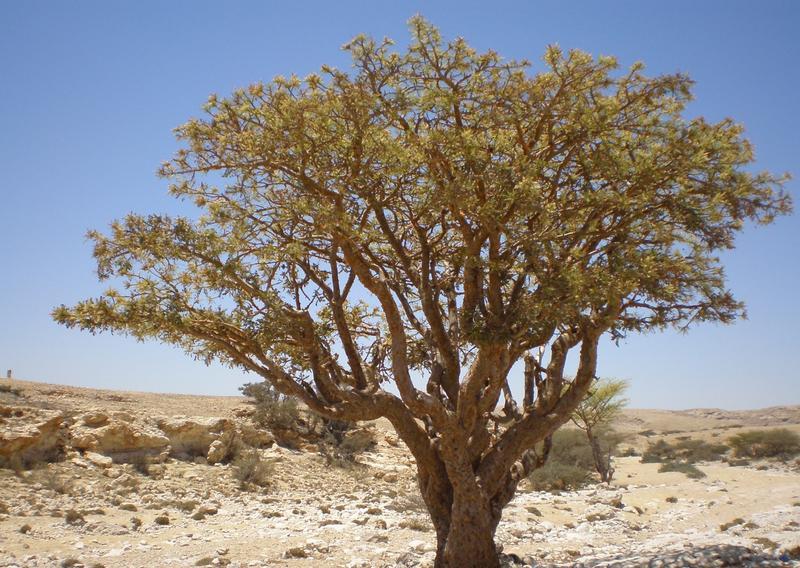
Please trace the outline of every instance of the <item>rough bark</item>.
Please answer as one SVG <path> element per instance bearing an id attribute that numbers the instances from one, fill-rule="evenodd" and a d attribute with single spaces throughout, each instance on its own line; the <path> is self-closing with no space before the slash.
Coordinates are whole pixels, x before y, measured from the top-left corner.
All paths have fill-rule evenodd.
<path id="1" fill-rule="evenodd" d="M 602 482 L 607 483 L 611 481 L 614 471 L 610 466 L 610 457 L 603 452 L 598 439 L 594 434 L 590 428 L 586 432 L 591 447 L 596 469 L 600 476 Z"/>
<path id="2" fill-rule="evenodd" d="M 470 491 L 455 491 L 449 527 L 444 544 L 437 541 L 437 549 L 442 551 L 436 562 L 437 568 L 493 568 L 499 566 L 498 556 L 494 540 L 494 534 L 497 524 L 489 500 L 479 493 Z"/>

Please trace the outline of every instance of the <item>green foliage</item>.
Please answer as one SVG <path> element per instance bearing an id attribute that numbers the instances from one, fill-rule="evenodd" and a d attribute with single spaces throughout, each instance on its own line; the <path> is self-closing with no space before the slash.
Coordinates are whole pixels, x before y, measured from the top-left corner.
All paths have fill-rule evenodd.
<path id="1" fill-rule="evenodd" d="M 532 487 L 537 491 L 546 490 L 573 490 L 581 487 L 592 481 L 595 470 L 595 462 L 591 447 L 585 434 L 579 430 L 569 429 L 563 429 L 556 432 L 553 437 L 552 446 L 548 459 L 545 465 L 533 471 L 529 478 Z M 621 437 L 613 431 L 606 430 L 600 432 L 598 439 L 604 452 L 613 453 Z"/>
<path id="2" fill-rule="evenodd" d="M 650 443 L 642 455 L 641 463 L 654 463 L 678 461 L 690 464 L 701 461 L 720 461 L 729 450 L 728 446 L 721 444 L 715 444 L 689 438 L 683 438 L 670 445 L 664 440 L 659 440 L 654 443 Z"/>
<path id="3" fill-rule="evenodd" d="M 588 484 L 591 480 L 594 467 L 590 469 L 586 469 L 576 466 L 553 461 L 553 462 L 548 461 L 544 466 L 535 470 L 528 478 L 532 488 L 536 491 L 561 491 L 578 489 Z"/>
<path id="4" fill-rule="evenodd" d="M 572 421 L 580 428 L 584 430 L 590 430 L 598 427 L 610 425 L 629 401 L 623 395 L 629 385 L 626 381 L 614 379 L 599 379 L 592 387 L 587 395 L 573 412 Z"/>
<path id="5" fill-rule="evenodd" d="M 660 439 L 653 443 L 648 443 L 647 447 L 642 454 L 641 461 L 643 463 L 660 463 L 674 458 L 674 449 L 665 441 Z"/>
<path id="6" fill-rule="evenodd" d="M 661 464 L 658 470 L 660 472 L 678 472 L 683 473 L 688 477 L 692 479 L 700 479 L 706 477 L 706 474 L 704 473 L 691 463 L 667 461 Z"/>
<path id="7" fill-rule="evenodd" d="M 743 458 L 759 458 L 774 457 L 787 459 L 800 454 L 800 436 L 787 429 L 780 428 L 776 429 L 747 431 L 737 434 L 727 441 L 733 449 L 735 457 Z"/>
<path id="8" fill-rule="evenodd" d="M 411 22 L 413 38 L 406 53 L 393 51 L 392 44 L 359 35 L 346 45 L 354 64 L 350 74 L 327 66 L 303 79 L 294 76 L 234 91 L 229 97 L 210 96 L 202 115 L 175 130 L 184 147 L 160 169 L 174 196 L 191 200 L 205 213 L 198 219 L 132 215 L 113 223 L 109 234 L 90 231 L 99 278 L 120 283 L 99 297 L 53 310 L 56 322 L 94 332 L 111 330 L 174 344 L 207 362 L 215 359 L 256 372 L 266 367 L 287 392 L 301 393 L 276 368 L 311 374 L 300 297 L 310 298 L 314 332 L 321 341 L 340 336 L 345 322 L 353 338 L 365 340 L 364 355 L 385 343 L 375 335 L 386 316 L 376 303 L 330 303 L 331 293 L 315 293 L 359 259 L 402 282 L 412 308 L 420 310 L 419 290 L 414 289 L 421 250 L 457 297 L 473 292 L 462 285 L 474 269 L 498 279 L 507 311 L 491 315 L 473 297 L 455 303 L 464 340 L 474 343 L 482 338 L 539 337 L 550 324 L 566 328 L 580 323 L 583 314 L 608 310 L 616 315 L 608 330 L 614 335 L 706 321 L 730 322 L 744 311 L 726 287 L 716 251 L 731 248 L 746 219 L 765 224 L 792 208 L 780 176 L 748 170 L 754 153 L 738 122 L 683 118 L 693 81 L 681 74 L 647 77 L 639 64 L 622 72 L 615 59 L 550 46 L 544 56 L 546 71 L 531 75 L 528 63 L 504 59 L 494 52 L 478 53 L 461 38 L 446 44 L 433 26 L 418 17 Z M 484 251 L 491 233 L 498 231 L 499 248 L 490 260 Z M 409 322 L 409 343 L 425 341 Z M 349 254 L 336 256 L 337 268 L 326 264 L 345 244 Z M 447 294 L 433 299 L 447 313 Z M 412 366 L 428 368 L 422 351 Z"/>
<path id="9" fill-rule="evenodd" d="M 300 431 L 305 424 L 301 416 L 296 400 L 280 394 L 267 381 L 257 383 L 248 383 L 239 388 L 243 395 L 254 399 L 255 409 L 253 420 L 259 425 L 272 431 L 289 430 Z"/>

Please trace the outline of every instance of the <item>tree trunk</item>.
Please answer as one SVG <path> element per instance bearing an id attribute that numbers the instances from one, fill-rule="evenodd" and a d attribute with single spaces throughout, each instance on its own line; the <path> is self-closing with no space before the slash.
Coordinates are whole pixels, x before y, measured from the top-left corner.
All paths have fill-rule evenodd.
<path id="1" fill-rule="evenodd" d="M 454 492 L 454 498 L 451 510 L 450 521 L 446 531 L 437 532 L 437 549 L 436 568 L 499 568 L 499 559 L 494 540 L 494 534 L 497 523 L 488 500 L 477 492 L 464 492 Z"/>
<path id="2" fill-rule="evenodd" d="M 610 461 L 603 453 L 598 440 L 593 434 L 591 430 L 586 430 L 587 435 L 591 447 L 596 468 L 597 471 L 600 475 L 602 482 L 606 483 L 610 482 L 614 471 L 610 467 Z"/>

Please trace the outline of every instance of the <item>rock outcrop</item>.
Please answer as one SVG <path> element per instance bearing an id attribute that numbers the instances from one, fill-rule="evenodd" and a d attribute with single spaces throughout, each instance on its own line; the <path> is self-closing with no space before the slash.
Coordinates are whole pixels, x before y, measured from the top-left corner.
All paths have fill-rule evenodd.
<path id="1" fill-rule="evenodd" d="M 64 454 L 69 435 L 64 423 L 64 419 L 60 412 L 29 408 L 21 408 L 7 409 L 3 407 L 0 411 L 3 423 L 0 429 L 0 467 L 27 467 L 35 463 L 55 461 L 61 458 Z"/>
<path id="2" fill-rule="evenodd" d="M 222 458 L 215 461 L 221 461 L 228 452 L 235 437 L 236 429 L 234 422 L 226 418 L 204 417 L 189 417 L 178 416 L 158 420 L 158 427 L 169 440 L 171 447 L 170 453 L 173 457 L 185 459 L 201 456 L 207 457 L 211 446 L 216 442 L 214 455 L 218 456 L 222 452 Z"/>
<path id="3" fill-rule="evenodd" d="M 168 457 L 170 450 L 170 440 L 162 432 L 145 424 L 132 422 L 110 416 L 108 421 L 99 421 L 106 425 L 95 427 L 89 426 L 84 422 L 72 428 L 72 446 L 76 449 L 84 452 L 89 451 L 104 455 L 112 458 L 114 462 L 121 463 L 139 461 L 162 462 Z"/>

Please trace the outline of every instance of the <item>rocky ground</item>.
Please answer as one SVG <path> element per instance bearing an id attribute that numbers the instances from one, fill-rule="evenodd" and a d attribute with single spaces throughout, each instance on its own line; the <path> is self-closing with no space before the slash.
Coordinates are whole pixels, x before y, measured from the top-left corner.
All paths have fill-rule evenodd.
<path id="1" fill-rule="evenodd" d="M 113 392 L 15 381 L 10 391 L 0 393 L 0 491 L 0 566 L 154 567 L 159 566 L 415 567 L 432 565 L 434 537 L 414 481 L 413 460 L 385 422 L 365 425 L 378 444 L 359 456 L 359 464 L 336 468 L 307 443 L 295 451 L 274 444 L 272 436 L 250 424 L 251 406 L 241 397 L 202 397 Z M 509 565 L 566 566 L 800 566 L 793 558 L 800 546 L 800 469 L 797 463 L 755 462 L 738 468 L 719 461 L 698 466 L 707 476 L 695 481 L 680 473 L 658 473 L 658 464 L 642 464 L 638 457 L 617 458 L 615 482 L 559 494 L 535 492 L 524 486 L 506 511 L 497 534 Z M 678 412 L 630 410 L 619 423 L 634 448 L 658 437 L 685 436 L 722 440 L 742 428 L 781 426 L 800 431 L 800 407 L 785 407 L 740 413 L 706 410 Z M 228 455 L 237 445 L 260 455 L 269 478 L 266 486 L 244 485 Z M 62 461 L 46 463 L 60 452 Z"/>

